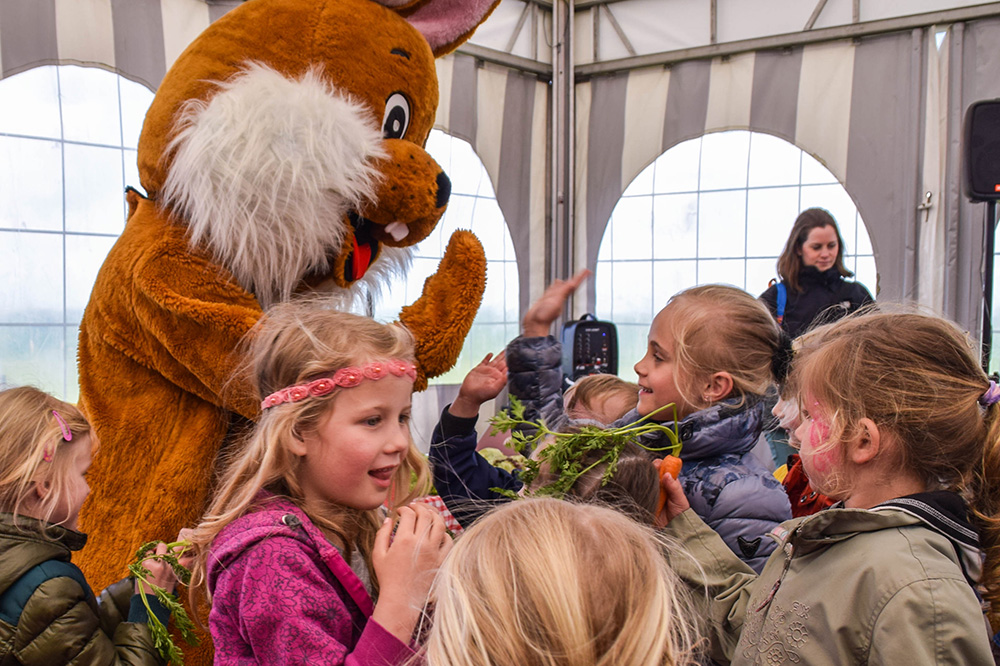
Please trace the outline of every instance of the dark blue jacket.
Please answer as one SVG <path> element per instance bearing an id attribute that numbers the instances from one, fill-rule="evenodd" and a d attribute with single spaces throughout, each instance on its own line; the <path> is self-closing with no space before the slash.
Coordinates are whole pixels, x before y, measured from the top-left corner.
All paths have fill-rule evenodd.
<path id="1" fill-rule="evenodd" d="M 499 502 L 507 501 L 506 497 L 489 490 L 493 487 L 518 492 L 523 485 L 517 475 L 495 467 L 477 453 L 476 418 L 462 418 L 451 415 L 446 406 L 432 435 L 429 455 L 435 488 L 451 512 L 463 527 L 467 527 L 492 506 Z"/>

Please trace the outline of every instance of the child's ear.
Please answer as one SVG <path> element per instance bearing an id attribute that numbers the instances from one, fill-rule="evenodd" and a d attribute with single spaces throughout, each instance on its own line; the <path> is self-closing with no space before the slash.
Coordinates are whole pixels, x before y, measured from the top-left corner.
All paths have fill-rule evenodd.
<path id="1" fill-rule="evenodd" d="M 292 436 L 289 440 L 288 445 L 288 449 L 292 454 L 300 457 L 306 455 L 308 447 L 306 441 L 308 437 L 302 434 L 296 426 L 291 433 Z"/>
<path id="2" fill-rule="evenodd" d="M 864 418 L 858 423 L 861 427 L 861 431 L 858 437 L 848 445 L 848 455 L 851 462 L 859 465 L 871 462 L 879 453 L 881 449 L 881 434 L 878 427 L 871 419 Z"/>
<path id="3" fill-rule="evenodd" d="M 706 403 L 714 403 L 722 400 L 728 397 L 731 393 L 733 389 L 734 383 L 732 376 L 727 372 L 722 371 L 712 374 L 705 386 L 702 397 Z"/>
<path id="4" fill-rule="evenodd" d="M 36 481 L 38 480 L 32 482 L 33 489 L 32 490 L 33 495 L 39 500 L 45 500 L 51 489 L 51 481 Z"/>

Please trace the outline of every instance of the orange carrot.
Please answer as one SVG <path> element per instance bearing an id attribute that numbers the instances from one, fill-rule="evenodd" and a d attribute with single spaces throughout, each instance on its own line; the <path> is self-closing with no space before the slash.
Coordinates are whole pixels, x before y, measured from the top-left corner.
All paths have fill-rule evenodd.
<path id="1" fill-rule="evenodd" d="M 659 468 L 659 478 L 661 479 L 668 474 L 675 479 L 677 479 L 682 468 L 682 462 L 680 458 L 672 455 L 667 455 L 661 460 Z M 666 502 L 667 496 L 661 485 L 655 516 L 662 512 Z"/>

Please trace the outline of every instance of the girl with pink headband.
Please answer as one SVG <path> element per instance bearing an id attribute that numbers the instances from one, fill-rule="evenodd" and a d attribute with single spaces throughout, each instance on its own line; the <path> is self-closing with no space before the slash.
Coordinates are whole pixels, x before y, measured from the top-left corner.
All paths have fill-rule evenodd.
<path id="1" fill-rule="evenodd" d="M 252 663 L 396 664 L 414 655 L 411 642 L 437 568 L 452 543 L 440 514 L 425 505 L 410 503 L 427 491 L 429 475 L 426 461 L 413 444 L 409 429 L 413 383 L 416 377 L 412 337 L 404 328 L 306 303 L 282 305 L 268 312 L 251 335 L 247 369 L 260 395 L 262 414 L 253 432 L 231 449 L 215 494 L 202 521 L 190 537 L 196 550 L 191 589 L 192 607 L 211 606 L 208 618 L 217 665 Z"/>

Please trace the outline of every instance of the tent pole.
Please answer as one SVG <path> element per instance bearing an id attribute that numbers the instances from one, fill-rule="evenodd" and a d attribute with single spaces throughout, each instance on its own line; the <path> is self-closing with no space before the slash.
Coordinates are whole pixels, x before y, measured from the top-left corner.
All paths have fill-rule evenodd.
<path id="1" fill-rule="evenodd" d="M 551 124 L 552 128 L 551 213 L 551 242 L 547 281 L 568 278 L 573 270 L 573 261 L 575 158 L 575 124 L 573 44 L 573 21 L 574 11 L 573 0 L 558 0 L 553 6 L 552 59 L 553 63 L 552 108 Z M 571 316 L 571 304 L 567 304 L 566 318 Z"/>

